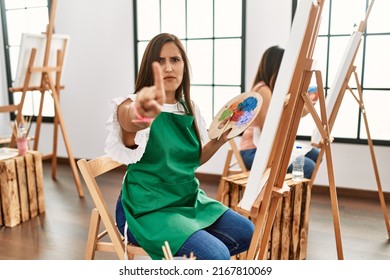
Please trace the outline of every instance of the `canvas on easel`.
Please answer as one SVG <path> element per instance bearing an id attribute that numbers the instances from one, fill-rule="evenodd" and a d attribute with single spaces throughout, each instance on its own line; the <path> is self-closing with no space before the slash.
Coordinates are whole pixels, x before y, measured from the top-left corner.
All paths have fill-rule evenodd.
<path id="1" fill-rule="evenodd" d="M 63 87 L 61 83 L 63 68 L 66 56 L 66 51 L 68 46 L 69 36 L 53 34 L 54 26 L 54 18 L 57 1 L 53 0 L 51 3 L 51 9 L 49 23 L 45 34 L 38 34 L 34 35 L 28 34 L 23 34 L 18 65 L 17 76 L 14 83 L 14 87 L 9 89 L 12 92 L 21 92 L 19 110 L 22 111 L 27 92 L 32 91 L 40 91 L 41 95 L 39 110 L 37 117 L 34 141 L 34 150 L 38 150 L 38 145 L 40 133 L 45 92 L 49 92 L 53 99 L 55 114 L 54 114 L 53 137 L 53 154 L 44 157 L 52 159 L 52 177 L 55 178 L 56 174 L 57 158 L 58 128 L 60 127 L 63 138 L 66 148 L 70 165 L 72 170 L 74 179 L 79 196 L 83 197 L 84 195 L 78 171 L 70 145 L 70 142 L 67 134 L 59 100 L 59 95 L 60 91 Z M 16 116 L 19 123 L 22 113 Z"/>
<path id="2" fill-rule="evenodd" d="M 24 85 L 28 64 L 30 57 L 31 51 L 34 47 L 37 51 L 33 66 L 36 67 L 43 66 L 43 62 L 45 57 L 45 50 L 47 38 L 46 34 L 42 34 L 22 33 L 16 75 L 12 85 L 14 89 L 18 88 L 22 89 Z M 53 34 L 51 40 L 48 63 L 47 66 L 52 67 L 57 67 L 57 51 L 60 51 L 64 53 L 62 71 L 64 71 L 67 58 L 67 52 L 70 40 L 70 35 L 66 34 Z M 32 73 L 28 87 L 31 88 L 37 87 L 39 90 L 41 86 L 41 73 L 37 72 L 38 73 Z M 63 75 L 61 75 L 60 84 L 62 84 L 63 79 Z M 52 79 L 55 80 L 55 73 L 52 73 Z"/>
<path id="3" fill-rule="evenodd" d="M 367 119 L 367 113 L 364 104 L 362 91 L 354 63 L 360 44 L 362 36 L 367 24 L 367 21 L 375 0 L 372 0 L 367 10 L 365 18 L 359 25 L 357 30 L 353 32 L 350 38 L 341 61 L 334 81 L 326 98 L 326 110 L 328 114 L 328 118 L 329 132 L 331 132 L 346 91 L 350 92 L 360 108 L 367 133 L 367 139 L 369 147 L 377 185 L 379 197 L 387 231 L 389 239 L 390 237 L 390 223 L 380 178 L 374 150 Z M 312 185 L 318 171 L 324 151 L 322 137 L 319 130 L 317 128 L 313 134 L 311 142 L 313 146 L 320 148 L 320 153 L 311 180 Z M 358 93 L 357 96 L 349 85 L 349 83 L 352 78 L 354 79 Z"/>
<path id="4" fill-rule="evenodd" d="M 276 209 L 284 189 L 284 180 L 300 120 L 306 100 L 304 96 L 307 92 L 311 80 L 313 63 L 312 56 L 318 32 L 324 1 L 305 0 L 300 2 L 295 16 L 288 43 L 282 61 L 267 115 L 271 116 L 266 118 L 263 130 L 257 146 L 261 148 L 261 153 L 256 153 L 253 165 L 251 170 L 243 197 L 238 206 L 237 210 L 242 212 L 251 217 L 255 220 L 255 231 L 247 255 L 247 259 L 264 259 L 270 232 L 275 216 Z M 339 259 L 343 259 L 337 201 L 337 196 L 333 194 L 332 206 L 335 214 L 334 219 L 337 250 Z M 334 194 L 336 189 L 332 180 L 330 184 Z M 286 105 L 285 100 L 287 94 L 291 95 Z M 327 154 L 331 157 L 330 147 Z"/>

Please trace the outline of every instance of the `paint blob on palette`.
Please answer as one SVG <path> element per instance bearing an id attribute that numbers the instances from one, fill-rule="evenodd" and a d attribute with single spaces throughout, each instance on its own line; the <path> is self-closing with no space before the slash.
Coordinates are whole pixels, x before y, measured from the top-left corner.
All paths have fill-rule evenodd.
<path id="1" fill-rule="evenodd" d="M 245 92 L 235 97 L 225 104 L 218 113 L 211 124 L 208 133 L 210 139 L 218 139 L 226 131 L 231 130 L 227 136 L 230 139 L 235 137 L 242 133 L 255 119 L 257 115 L 261 108 L 263 101 L 262 97 L 256 92 Z"/>

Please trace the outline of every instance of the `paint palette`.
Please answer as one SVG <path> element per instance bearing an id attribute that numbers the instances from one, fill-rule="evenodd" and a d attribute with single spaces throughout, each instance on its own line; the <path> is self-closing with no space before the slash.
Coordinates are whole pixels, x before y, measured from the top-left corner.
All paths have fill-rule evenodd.
<path id="1" fill-rule="evenodd" d="M 219 139 L 224 132 L 230 129 L 232 129 L 227 136 L 229 140 L 230 139 L 235 137 L 242 133 L 255 119 L 257 115 L 261 108 L 263 101 L 262 97 L 256 92 L 246 92 L 237 96 L 232 99 L 224 106 L 221 109 L 215 117 L 210 126 L 208 133 L 210 139 Z"/>

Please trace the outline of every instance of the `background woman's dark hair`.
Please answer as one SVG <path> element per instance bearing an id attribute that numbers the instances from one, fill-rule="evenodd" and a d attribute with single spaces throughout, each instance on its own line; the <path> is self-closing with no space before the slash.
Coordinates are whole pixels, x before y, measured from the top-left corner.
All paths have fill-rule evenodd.
<path id="1" fill-rule="evenodd" d="M 190 94 L 190 66 L 188 58 L 186 53 L 184 47 L 178 37 L 172 34 L 166 33 L 161 33 L 152 38 L 148 44 L 145 50 L 137 77 L 135 85 L 135 93 L 139 92 L 143 87 L 153 86 L 154 80 L 152 66 L 152 62 L 159 61 L 162 47 L 167 43 L 171 42 L 175 44 L 178 48 L 181 54 L 181 56 L 184 62 L 184 66 L 183 79 L 181 84 L 178 88 L 175 93 L 175 97 L 176 101 L 181 101 L 179 100 L 184 99 L 190 114 L 195 118 L 194 109 L 192 105 Z M 200 141 L 199 131 L 195 120 L 194 124 L 197 136 Z"/>
<path id="2" fill-rule="evenodd" d="M 284 49 L 283 49 L 278 46 L 272 46 L 265 51 L 263 55 L 256 74 L 253 83 L 252 88 L 258 83 L 262 81 L 273 91 L 275 84 L 276 79 L 278 74 L 282 59 L 284 53 Z"/>

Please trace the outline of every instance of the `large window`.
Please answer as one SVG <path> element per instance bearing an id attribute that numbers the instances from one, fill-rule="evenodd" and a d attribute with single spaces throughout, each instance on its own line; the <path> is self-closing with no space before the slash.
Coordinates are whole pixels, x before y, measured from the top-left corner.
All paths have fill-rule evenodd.
<path id="1" fill-rule="evenodd" d="M 389 72 L 387 68 L 390 63 L 390 22 L 387 17 L 390 9 L 390 0 L 376 0 L 368 19 L 366 29 L 362 37 L 358 53 L 354 63 L 363 92 L 363 99 L 367 114 L 371 136 L 375 144 L 384 145 L 390 145 L 390 111 L 387 106 L 390 102 L 390 85 Z M 317 70 L 321 70 L 326 94 L 328 93 L 333 82 L 341 60 L 352 32 L 356 31 L 360 23 L 365 17 L 367 9 L 371 1 L 365 0 L 326 0 L 324 6 L 321 24 L 313 58 L 317 61 Z M 367 134 L 363 118 L 357 102 L 350 93 L 346 92 L 343 99 L 331 134 L 337 142 L 367 143 Z M 310 136 L 315 125 L 310 116 L 302 119 L 298 134 L 302 136 Z M 356 84 L 352 76 L 349 84 L 357 95 Z"/>
<path id="2" fill-rule="evenodd" d="M 1 15 L 5 48 L 5 54 L 7 74 L 7 79 L 8 87 L 13 87 L 13 82 L 15 79 L 17 68 L 22 33 L 28 33 L 39 34 L 46 31 L 46 29 L 49 19 L 49 8 L 50 0 L 0 0 Z M 36 116 L 38 112 L 41 95 L 40 91 L 31 91 L 27 92 L 22 114 L 29 116 Z M 54 109 L 52 97 L 47 98 L 44 98 L 43 115 L 45 117 L 54 117 Z M 18 104 L 20 100 L 21 96 L 20 92 L 13 93 L 9 92 L 9 104 Z"/>
<path id="3" fill-rule="evenodd" d="M 191 97 L 198 104 L 202 104 L 202 112 L 209 125 L 222 106 L 232 98 L 243 92 L 244 86 L 244 34 L 244 22 L 245 0 L 134 0 L 135 21 L 137 73 L 139 64 L 147 44 L 150 39 L 159 33 L 166 32 L 174 34 L 181 39 L 186 49 L 192 69 L 191 82 Z"/>

